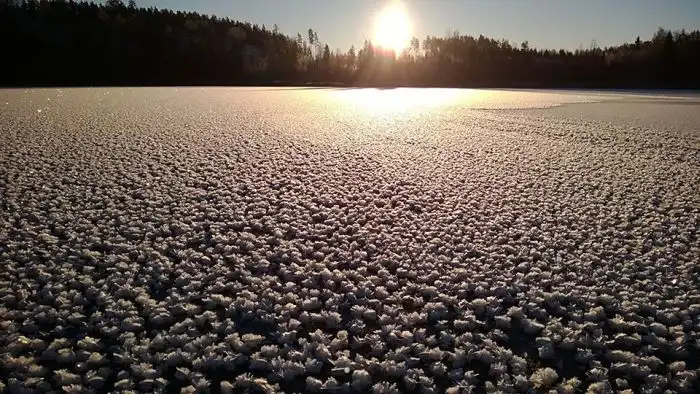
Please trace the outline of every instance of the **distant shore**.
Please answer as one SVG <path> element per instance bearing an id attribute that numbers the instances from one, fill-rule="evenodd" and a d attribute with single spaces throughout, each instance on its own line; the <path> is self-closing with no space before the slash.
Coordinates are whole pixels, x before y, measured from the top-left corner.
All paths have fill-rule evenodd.
<path id="1" fill-rule="evenodd" d="M 468 89 L 517 89 L 540 90 L 579 90 L 626 91 L 637 92 L 642 91 L 657 92 L 674 91 L 672 92 L 685 91 L 692 93 L 700 93 L 700 86 L 683 86 L 659 84 L 655 85 L 640 85 L 636 86 L 613 84 L 588 84 L 584 83 L 576 84 L 553 85 L 532 83 L 512 84 L 403 84 L 359 83 L 329 82 L 270 81 L 237 81 L 230 83 L 222 84 L 201 82 L 183 83 L 123 84 L 78 84 L 74 85 L 66 84 L 10 84 L 0 85 L 1 89 L 24 88 L 79 88 L 102 87 L 294 87 L 301 88 L 305 87 L 324 88 L 445 88 Z"/>

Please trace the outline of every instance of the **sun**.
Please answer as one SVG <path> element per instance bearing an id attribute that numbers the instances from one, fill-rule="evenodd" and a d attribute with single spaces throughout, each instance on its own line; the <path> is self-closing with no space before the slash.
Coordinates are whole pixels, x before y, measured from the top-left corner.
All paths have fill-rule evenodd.
<path id="1" fill-rule="evenodd" d="M 411 38 L 411 28 L 410 19 L 405 9 L 400 1 L 394 0 L 379 12 L 376 17 L 374 31 L 374 41 L 377 46 L 386 49 L 391 50 L 398 54 L 409 46 Z"/>

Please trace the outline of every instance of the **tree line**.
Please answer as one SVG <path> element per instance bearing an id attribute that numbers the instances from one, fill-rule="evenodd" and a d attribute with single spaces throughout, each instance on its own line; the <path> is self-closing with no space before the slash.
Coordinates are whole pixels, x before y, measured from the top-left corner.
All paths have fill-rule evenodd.
<path id="1" fill-rule="evenodd" d="M 314 30 L 291 36 L 280 33 L 277 26 L 269 27 L 191 12 L 138 7 L 134 1 L 107 0 L 104 4 L 63 0 L 0 0 L 0 32 L 3 38 L 4 72 L 0 73 L 0 85 L 11 86 L 176 85 L 297 84 L 309 83 L 355 85 L 491 87 L 700 88 L 700 31 L 672 31 L 661 28 L 648 40 L 637 38 L 632 43 L 603 48 L 594 45 L 574 51 L 534 49 L 526 41 L 518 45 L 508 41 L 452 33 L 445 37 L 412 38 L 410 47 L 398 54 L 375 46 L 369 40 L 360 48 L 351 47 L 347 52 L 331 51 Z"/>

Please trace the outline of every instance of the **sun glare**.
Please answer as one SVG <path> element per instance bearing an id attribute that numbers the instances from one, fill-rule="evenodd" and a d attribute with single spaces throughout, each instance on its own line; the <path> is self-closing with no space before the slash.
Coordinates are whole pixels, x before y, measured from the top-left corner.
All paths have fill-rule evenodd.
<path id="1" fill-rule="evenodd" d="M 379 47 L 393 51 L 398 54 L 409 46 L 411 38 L 411 26 L 409 17 L 405 9 L 400 1 L 395 0 L 390 3 L 377 14 L 375 22 L 374 43 Z"/>
<path id="2" fill-rule="evenodd" d="M 465 100 L 483 100 L 477 90 L 451 89 L 410 89 L 398 88 L 396 89 L 359 89 L 339 90 L 334 92 L 337 98 L 365 114 L 371 116 L 404 118 L 407 114 L 419 116 L 426 114 L 434 114 L 434 107 L 447 107 L 458 104 L 464 105 Z"/>

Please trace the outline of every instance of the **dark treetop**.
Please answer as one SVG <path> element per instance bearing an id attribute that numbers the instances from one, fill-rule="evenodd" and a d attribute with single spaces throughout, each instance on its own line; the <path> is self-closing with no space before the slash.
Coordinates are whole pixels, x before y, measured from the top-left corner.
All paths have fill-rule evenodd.
<path id="1" fill-rule="evenodd" d="M 352 48 L 344 53 L 333 52 L 319 40 L 318 35 L 311 29 L 302 36 L 288 37 L 273 29 L 219 17 L 151 8 L 140 8 L 131 0 L 127 6 L 118 0 L 108 0 L 105 5 L 72 1 L 0 0 L 0 32 L 3 38 L 4 71 L 0 75 L 0 85 L 11 86 L 171 85 L 303 84 L 307 83 L 357 85 L 491 87 L 682 88 L 699 88 L 700 81 L 700 31 L 674 32 L 660 28 L 651 40 L 643 41 L 638 37 L 633 43 L 601 49 L 593 43 L 589 48 L 572 51 L 531 49 L 526 41 L 519 45 L 503 40 L 454 34 L 448 37 L 426 37 L 422 42 L 414 37 L 411 47 L 400 55 L 385 51 L 367 42 L 359 49 Z"/>

